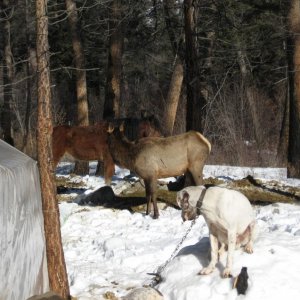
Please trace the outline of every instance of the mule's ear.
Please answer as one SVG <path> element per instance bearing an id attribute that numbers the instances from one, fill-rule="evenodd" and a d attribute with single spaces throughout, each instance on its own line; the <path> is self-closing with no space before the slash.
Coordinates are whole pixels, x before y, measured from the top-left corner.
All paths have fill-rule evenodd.
<path id="1" fill-rule="evenodd" d="M 124 128 L 125 124 L 124 126 L 124 121 L 122 121 L 119 127 L 119 130 L 120 132 L 124 132 Z"/>
<path id="2" fill-rule="evenodd" d="M 110 124 L 109 122 L 107 131 L 110 135 L 114 130 L 114 126 L 111 122 Z"/>

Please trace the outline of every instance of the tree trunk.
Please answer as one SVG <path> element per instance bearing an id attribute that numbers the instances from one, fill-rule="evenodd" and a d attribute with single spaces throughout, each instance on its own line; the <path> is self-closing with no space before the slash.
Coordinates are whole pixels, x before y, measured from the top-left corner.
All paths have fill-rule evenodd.
<path id="1" fill-rule="evenodd" d="M 164 17 L 166 25 L 166 29 L 168 33 L 172 48 L 174 56 L 175 57 L 178 55 L 182 62 L 183 61 L 184 61 L 185 56 L 184 58 L 183 39 L 183 35 L 177 36 L 177 34 L 174 29 L 175 28 L 179 27 L 180 24 L 181 26 L 181 20 L 178 18 L 176 10 L 176 0 L 165 0 L 163 1 L 164 9 Z"/>
<path id="2" fill-rule="evenodd" d="M 289 21 L 290 31 L 292 32 L 294 41 L 294 57 L 293 61 L 294 67 L 293 71 L 294 75 L 294 93 L 293 97 L 290 97 L 290 111 L 289 134 L 289 139 L 288 162 L 288 175 L 291 177 L 295 177 L 300 178 L 300 112 L 300 35 L 300 0 L 292 0 L 289 15 Z"/>
<path id="3" fill-rule="evenodd" d="M 111 11 L 109 25 L 110 34 L 109 49 L 108 57 L 107 74 L 107 78 L 105 90 L 105 96 L 103 112 L 103 119 L 109 119 L 120 118 L 122 79 L 122 62 L 124 39 L 123 31 L 121 22 L 122 18 L 122 5 L 121 0 L 112 0 L 110 10 Z M 96 170 L 96 175 L 100 175 L 103 176 L 104 168 L 103 162 L 99 161 Z"/>
<path id="4" fill-rule="evenodd" d="M 78 125 L 89 125 L 88 108 L 87 90 L 86 81 L 86 74 L 84 58 L 84 53 L 78 27 L 79 27 L 78 17 L 77 13 L 76 4 L 74 0 L 65 0 L 68 16 L 69 23 L 72 39 L 72 43 L 74 55 L 74 62 L 76 70 L 76 84 L 78 107 Z"/>
<path id="5" fill-rule="evenodd" d="M 89 124 L 88 109 L 87 89 L 86 82 L 86 76 L 84 54 L 82 43 L 79 32 L 79 25 L 76 4 L 74 0 L 65 0 L 68 16 L 69 23 L 72 39 L 72 43 L 74 55 L 74 60 L 76 71 L 76 79 L 77 101 L 77 105 L 78 117 L 77 124 L 81 126 L 85 126 Z M 89 173 L 89 162 L 80 162 L 76 161 L 74 173 L 82 175 Z"/>
<path id="6" fill-rule="evenodd" d="M 28 141 L 29 127 L 29 123 L 31 110 L 32 94 L 32 88 L 35 83 L 36 79 L 35 75 L 37 66 L 36 65 L 36 50 L 34 44 L 33 29 L 31 25 L 31 20 L 30 13 L 32 10 L 31 4 L 29 0 L 26 0 L 26 10 L 25 14 L 26 26 L 26 37 L 27 51 L 28 61 L 26 65 L 26 71 L 27 75 L 26 86 L 27 87 L 26 94 L 26 107 L 24 123 L 24 131 L 23 140 L 21 148 L 24 151 Z"/>
<path id="7" fill-rule="evenodd" d="M 9 6 L 9 0 L 0 1 L 1 5 L 1 9 L 4 15 L 3 25 L 4 29 L 4 39 L 3 37 L 4 45 L 3 43 L 4 62 L 5 66 L 3 70 L 4 95 L 3 109 L 1 116 L 1 126 L 3 130 L 3 138 L 8 144 L 14 145 L 14 141 L 12 137 L 11 130 L 11 107 L 13 100 L 13 88 L 12 88 L 14 77 L 14 69 L 13 56 L 11 48 L 11 41 L 10 37 L 11 33 L 11 23 L 12 12 Z"/>
<path id="8" fill-rule="evenodd" d="M 264 141 L 262 132 L 262 128 L 259 116 L 259 109 L 258 105 L 255 100 L 255 90 L 253 86 L 252 77 L 251 73 L 247 66 L 246 61 L 246 55 L 241 45 L 238 44 L 238 48 L 237 52 L 238 62 L 243 81 L 244 88 L 249 105 L 253 122 L 254 132 L 258 148 L 258 157 L 261 165 L 262 161 L 263 161 L 261 151 L 263 147 L 263 143 Z"/>
<path id="9" fill-rule="evenodd" d="M 287 79 L 286 98 L 284 101 L 284 105 L 281 124 L 279 141 L 277 149 L 277 160 L 281 163 L 286 166 L 287 164 L 287 158 L 289 138 L 289 131 L 290 103 L 290 99 L 294 97 L 294 87 L 293 64 L 293 54 L 294 49 L 293 40 L 289 35 L 286 40 L 286 48 L 287 68 L 286 75 Z"/>
<path id="10" fill-rule="evenodd" d="M 36 45 L 37 49 L 38 87 L 38 113 L 37 134 L 38 160 L 40 173 L 42 196 L 42 200 L 44 219 L 44 226 L 46 242 L 46 248 L 50 289 L 59 294 L 66 299 L 70 299 L 70 294 L 61 237 L 59 214 L 58 204 L 56 198 L 56 188 L 54 180 L 54 169 L 52 155 L 52 125 L 51 102 L 50 80 L 49 59 L 48 32 L 48 18 L 46 14 L 47 4 L 47 0 L 36 0 L 37 37 Z"/>
<path id="11" fill-rule="evenodd" d="M 193 129 L 201 132 L 203 131 L 203 127 L 202 123 L 205 115 L 206 98 L 201 87 L 201 80 L 199 71 L 197 50 L 196 47 L 196 26 L 197 22 L 196 17 L 197 12 L 193 0 L 184 0 L 184 22 L 186 50 L 185 53 L 185 64 L 186 68 L 185 72 L 186 84 L 187 101 L 186 124 L 186 129 L 189 130 Z"/>
<path id="12" fill-rule="evenodd" d="M 178 104 L 179 102 L 181 91 L 183 79 L 183 66 L 179 57 L 177 57 L 174 68 L 167 96 L 166 103 L 164 111 L 164 116 L 165 126 L 164 133 L 167 137 L 168 136 L 172 135 L 176 116 Z"/>
<path id="13" fill-rule="evenodd" d="M 184 58 L 182 49 L 182 39 L 183 38 L 179 37 L 179 44 L 176 39 L 176 35 L 173 29 L 176 24 L 178 23 L 174 14 L 171 13 L 171 9 L 175 4 L 175 0 L 164 0 L 164 11 L 166 26 L 171 44 L 173 52 L 175 59 L 175 63 L 166 100 L 166 104 L 164 110 L 164 114 L 163 118 L 165 122 L 165 128 L 164 133 L 167 137 L 173 134 L 174 125 L 176 117 L 177 109 L 180 98 L 183 80 L 184 75 L 184 71 L 182 61 Z"/>
<path id="14" fill-rule="evenodd" d="M 120 118 L 121 95 L 122 73 L 122 66 L 123 44 L 124 37 L 123 36 L 123 31 L 121 22 L 122 18 L 122 9 L 121 0 L 113 0 L 111 6 L 111 13 L 109 25 L 110 27 L 110 41 L 108 57 L 107 78 L 105 97 L 104 109 L 103 116 L 104 119 L 116 118 Z"/>

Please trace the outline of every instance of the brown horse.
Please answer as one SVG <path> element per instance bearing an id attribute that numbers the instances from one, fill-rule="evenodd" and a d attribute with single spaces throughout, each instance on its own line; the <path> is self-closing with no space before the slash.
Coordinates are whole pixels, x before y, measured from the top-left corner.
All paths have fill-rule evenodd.
<path id="1" fill-rule="evenodd" d="M 87 161 L 96 160 L 104 161 L 104 176 L 106 185 L 110 183 L 115 170 L 115 166 L 109 151 L 107 141 L 107 122 L 100 122 L 96 125 L 88 126 L 74 126 L 62 125 L 54 127 L 52 138 L 52 146 L 54 166 L 56 167 L 61 158 L 67 153 L 73 157 L 74 159 Z"/>
<path id="2" fill-rule="evenodd" d="M 95 125 L 87 126 L 74 126 L 62 125 L 54 127 L 52 137 L 54 166 L 56 167 L 61 158 L 67 153 L 77 160 L 89 161 L 94 160 L 103 161 L 104 167 L 104 176 L 106 184 L 110 184 L 115 168 L 107 143 L 108 136 L 107 129 L 109 124 L 105 121 L 101 121 Z M 124 123 L 125 133 L 128 139 L 135 141 L 140 138 L 150 136 L 161 136 L 161 130 L 158 122 L 154 116 L 139 118 L 126 118 L 113 120 L 114 124 Z"/>

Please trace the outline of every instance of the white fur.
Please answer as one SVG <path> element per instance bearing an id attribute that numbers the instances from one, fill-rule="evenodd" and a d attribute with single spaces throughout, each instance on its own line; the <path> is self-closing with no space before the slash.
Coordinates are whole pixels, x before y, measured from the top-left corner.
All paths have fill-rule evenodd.
<path id="1" fill-rule="evenodd" d="M 224 244 L 228 246 L 228 250 L 226 266 L 223 272 L 223 277 L 230 277 L 233 260 L 233 256 L 236 246 L 245 246 L 245 251 L 249 253 L 253 253 L 253 245 L 255 221 L 254 212 L 248 199 L 240 192 L 220 187 L 212 187 L 207 189 L 200 212 L 203 216 L 208 226 L 210 233 L 211 255 L 211 260 L 208 266 L 200 271 L 200 274 L 208 274 L 213 271 L 218 260 L 219 243 L 224 249 Z M 192 187 L 187 187 L 177 193 L 177 201 L 182 210 L 182 216 L 184 220 L 190 219 L 196 217 L 196 205 L 204 186 L 194 186 Z"/>

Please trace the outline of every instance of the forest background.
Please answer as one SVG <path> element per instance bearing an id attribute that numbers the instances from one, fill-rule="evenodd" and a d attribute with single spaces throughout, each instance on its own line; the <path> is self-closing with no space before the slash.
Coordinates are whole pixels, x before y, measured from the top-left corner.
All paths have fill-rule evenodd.
<path id="1" fill-rule="evenodd" d="M 47 5 L 52 117 L 53 125 L 63 124 L 80 125 L 94 124 L 102 119 L 126 117 L 140 117 L 140 111 L 145 110 L 158 118 L 165 135 L 177 134 L 192 129 L 202 132 L 212 143 L 212 153 L 208 163 L 247 166 L 288 166 L 290 176 L 300 176 L 299 118 L 300 102 L 297 90 L 297 45 L 300 28 L 300 3 L 295 0 L 223 0 L 219 1 L 193 0 L 178 1 L 174 0 L 88 0 L 48 0 Z M 0 104 L 2 137 L 30 155 L 36 158 L 36 136 L 38 107 L 37 94 L 36 21 L 36 2 L 28 0 L 0 0 L 0 25 Z"/>

